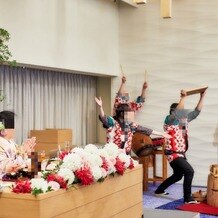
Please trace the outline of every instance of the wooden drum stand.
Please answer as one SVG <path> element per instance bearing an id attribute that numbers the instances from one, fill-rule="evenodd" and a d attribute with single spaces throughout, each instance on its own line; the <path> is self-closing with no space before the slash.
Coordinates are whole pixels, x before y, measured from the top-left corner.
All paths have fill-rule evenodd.
<path id="1" fill-rule="evenodd" d="M 148 188 L 148 182 L 151 181 L 154 183 L 164 181 L 167 177 L 167 160 L 164 151 L 165 140 L 161 138 L 151 139 L 150 137 L 140 133 L 135 133 L 133 136 L 132 144 L 132 148 L 133 152 L 138 156 L 133 157 L 134 159 L 139 160 L 139 163 L 143 165 L 143 191 L 146 191 Z M 157 155 L 160 155 L 162 159 L 162 176 L 157 176 Z M 153 167 L 153 177 L 149 178 L 148 174 L 149 168 L 149 167 Z"/>

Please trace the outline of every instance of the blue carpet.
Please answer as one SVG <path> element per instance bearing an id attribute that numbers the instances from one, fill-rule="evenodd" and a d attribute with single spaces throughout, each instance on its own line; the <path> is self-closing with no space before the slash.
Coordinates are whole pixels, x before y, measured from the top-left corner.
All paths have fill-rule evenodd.
<path id="1" fill-rule="evenodd" d="M 177 207 L 184 204 L 183 199 L 180 199 L 173 201 L 166 204 L 162 205 L 158 207 L 156 207 L 156 209 L 160 209 L 171 210 L 176 210 L 176 206 Z"/>
<path id="2" fill-rule="evenodd" d="M 156 209 L 160 209 L 171 210 L 176 210 L 176 206 L 177 207 L 183 204 L 183 199 L 178 199 L 180 200 L 176 200 L 160 206 L 158 207 L 156 207 Z M 217 218 L 217 216 L 208 215 L 204 214 L 200 214 L 200 218 Z"/>
<path id="3" fill-rule="evenodd" d="M 163 197 L 156 197 L 154 194 L 154 192 L 158 186 L 158 184 L 154 185 L 151 183 L 149 183 L 148 191 L 144 192 L 143 195 L 143 207 L 146 208 L 156 208 L 170 210 L 176 210 L 176 207 L 182 205 L 183 203 L 183 189 L 182 184 L 175 184 L 169 187 L 166 191 L 170 193 L 169 196 Z M 202 214 L 200 214 L 200 218 L 218 218 L 217 216 L 208 215 Z M 193 192 L 201 189 L 202 191 L 206 190 L 206 187 L 197 187 L 193 186 L 192 189 Z"/>

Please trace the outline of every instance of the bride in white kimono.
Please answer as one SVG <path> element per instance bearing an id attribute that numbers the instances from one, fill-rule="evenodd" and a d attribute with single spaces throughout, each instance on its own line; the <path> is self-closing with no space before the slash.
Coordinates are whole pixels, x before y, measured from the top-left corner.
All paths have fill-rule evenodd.
<path id="1" fill-rule="evenodd" d="M 25 167 L 26 165 L 25 161 L 18 153 L 18 147 L 12 138 L 13 136 L 14 129 L 6 130 L 1 121 L 0 124 L 0 180 L 4 174 L 7 173 L 17 172 L 20 169 Z M 35 139 L 32 140 L 33 143 L 30 143 L 29 140 L 25 143 L 24 142 L 23 151 L 26 153 L 30 152 L 33 148 L 35 144 Z"/>

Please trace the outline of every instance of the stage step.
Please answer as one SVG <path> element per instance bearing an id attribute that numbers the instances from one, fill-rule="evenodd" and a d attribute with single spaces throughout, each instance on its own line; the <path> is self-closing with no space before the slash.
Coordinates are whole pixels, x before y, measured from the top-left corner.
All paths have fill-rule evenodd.
<path id="1" fill-rule="evenodd" d="M 200 214 L 195 212 L 191 212 L 176 210 L 170 210 L 156 209 L 144 208 L 143 213 L 144 211 L 144 215 L 143 218 L 200 218 Z"/>

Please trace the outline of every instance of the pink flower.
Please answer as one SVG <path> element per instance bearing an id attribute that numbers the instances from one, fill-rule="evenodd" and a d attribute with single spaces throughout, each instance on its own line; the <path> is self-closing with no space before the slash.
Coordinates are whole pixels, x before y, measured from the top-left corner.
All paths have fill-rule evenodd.
<path id="1" fill-rule="evenodd" d="M 128 168 L 131 169 L 135 168 L 134 167 L 134 163 L 132 157 L 130 160 L 130 164 Z"/>
<path id="2" fill-rule="evenodd" d="M 103 162 L 101 167 L 104 169 L 106 170 L 104 171 L 108 171 L 109 167 L 105 157 L 102 157 L 101 155 L 102 162 Z"/>
<path id="3" fill-rule="evenodd" d="M 85 166 L 75 172 L 76 177 L 81 181 L 82 185 L 89 185 L 94 182 L 94 180 L 93 176 L 89 167 Z"/>

